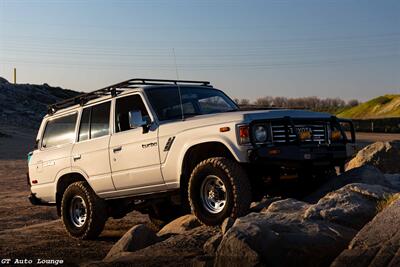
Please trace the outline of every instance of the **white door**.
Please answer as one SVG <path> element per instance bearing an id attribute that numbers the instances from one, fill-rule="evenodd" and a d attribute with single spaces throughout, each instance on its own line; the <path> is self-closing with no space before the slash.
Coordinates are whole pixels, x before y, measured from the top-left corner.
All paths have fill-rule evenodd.
<path id="1" fill-rule="evenodd" d="M 115 188 L 112 182 L 109 154 L 110 128 L 110 114 L 111 100 L 103 103 L 84 108 L 82 112 L 77 143 L 74 146 L 71 155 L 72 171 L 76 170 L 85 173 L 88 177 L 88 181 L 92 188 L 98 193 L 115 191 Z"/>
<path id="2" fill-rule="evenodd" d="M 129 111 L 140 111 L 142 116 L 149 121 L 151 120 L 148 111 L 139 93 L 134 95 L 126 96 L 117 98 L 115 102 L 115 132 L 111 137 L 109 150 L 113 182 L 117 190 L 128 190 L 132 193 L 144 193 L 153 189 L 153 186 L 164 185 L 160 167 L 160 162 L 157 135 L 157 127 L 153 124 L 146 132 L 142 127 L 132 128 L 129 123 Z"/>
<path id="3" fill-rule="evenodd" d="M 71 162 L 70 158 L 71 152 L 75 138 L 75 131 L 78 114 L 79 113 L 75 112 L 72 114 L 63 115 L 59 117 L 50 118 L 46 123 L 45 129 L 39 145 L 39 150 L 36 150 L 32 156 L 30 163 L 30 171 L 29 175 L 31 179 L 33 188 L 32 189 L 33 192 L 38 194 L 43 200 L 50 201 L 54 201 L 54 182 L 59 173 L 70 170 L 71 166 Z"/>

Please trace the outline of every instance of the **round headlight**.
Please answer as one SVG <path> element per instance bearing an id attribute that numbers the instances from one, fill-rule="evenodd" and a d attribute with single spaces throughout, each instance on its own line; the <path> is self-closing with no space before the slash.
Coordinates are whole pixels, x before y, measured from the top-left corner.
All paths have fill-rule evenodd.
<path id="1" fill-rule="evenodd" d="M 259 142 L 265 142 L 267 139 L 267 132 L 264 126 L 256 126 L 254 132 L 254 136 L 256 141 Z"/>

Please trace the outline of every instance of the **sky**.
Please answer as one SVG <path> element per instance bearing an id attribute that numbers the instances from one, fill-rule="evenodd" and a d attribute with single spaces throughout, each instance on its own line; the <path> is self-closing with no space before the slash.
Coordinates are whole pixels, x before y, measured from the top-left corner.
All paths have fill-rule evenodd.
<path id="1" fill-rule="evenodd" d="M 13 67 L 17 68 L 17 83 L 48 84 L 81 91 L 90 91 L 131 78 L 152 78 L 210 80 L 215 87 L 223 90 L 232 97 L 254 100 L 258 97 L 267 96 L 299 97 L 304 96 L 339 97 L 346 100 L 353 99 L 364 101 L 379 95 L 400 92 L 400 1 L 396 0 L 291 0 L 201 0 L 139 0 L 135 1 L 71 0 L 60 1 L 40 0 L 0 0 L 0 76 L 12 81 Z"/>

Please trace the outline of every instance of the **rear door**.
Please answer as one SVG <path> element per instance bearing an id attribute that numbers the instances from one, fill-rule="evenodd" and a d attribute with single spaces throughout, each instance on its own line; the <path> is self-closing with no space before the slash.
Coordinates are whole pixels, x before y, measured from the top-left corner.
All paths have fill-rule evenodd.
<path id="1" fill-rule="evenodd" d="M 158 139 L 158 129 L 154 122 L 148 132 L 144 132 L 142 127 L 130 128 L 129 121 L 129 111 L 135 110 L 140 111 L 143 117 L 151 120 L 150 114 L 140 94 L 131 95 L 120 97 L 115 99 L 115 133 L 111 136 L 110 145 L 110 158 L 112 173 L 112 178 L 117 190 L 129 190 L 129 193 L 145 193 L 154 189 L 153 186 L 164 185 L 160 167 L 160 163 Z"/>
<path id="2" fill-rule="evenodd" d="M 52 183 L 56 178 L 58 173 L 71 167 L 70 157 L 73 144 L 75 140 L 75 130 L 78 116 L 78 112 L 74 112 L 74 113 L 51 118 L 47 121 L 44 132 L 39 145 L 39 150 L 35 151 L 31 163 L 32 167 L 29 169 L 31 170 L 30 177 L 37 182 L 33 185 L 43 186 L 47 183 Z"/>
<path id="3" fill-rule="evenodd" d="M 77 142 L 73 147 L 71 159 L 72 165 L 72 169 L 84 173 L 89 177 L 88 181 L 94 190 L 98 193 L 109 192 L 115 190 L 111 177 L 111 172 L 109 155 L 108 151 L 110 138 L 110 119 L 111 101 L 101 103 L 86 107 L 82 110 Z"/>

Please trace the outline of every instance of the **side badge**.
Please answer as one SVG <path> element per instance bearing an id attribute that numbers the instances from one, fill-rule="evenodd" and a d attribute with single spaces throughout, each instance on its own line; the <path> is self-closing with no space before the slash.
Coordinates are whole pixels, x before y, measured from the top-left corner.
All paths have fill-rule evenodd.
<path id="1" fill-rule="evenodd" d="M 164 152 L 165 152 L 169 151 L 175 139 L 175 135 L 174 137 L 170 137 L 167 142 L 164 148 Z"/>

